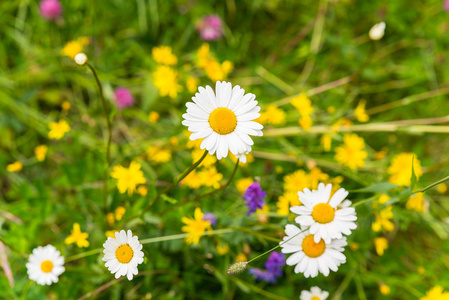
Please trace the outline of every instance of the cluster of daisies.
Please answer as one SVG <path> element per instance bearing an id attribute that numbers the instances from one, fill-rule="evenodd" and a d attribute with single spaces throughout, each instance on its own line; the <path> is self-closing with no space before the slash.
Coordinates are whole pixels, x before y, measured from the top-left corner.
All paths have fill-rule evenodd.
<path id="1" fill-rule="evenodd" d="M 126 276 L 130 281 L 138 272 L 137 265 L 143 263 L 143 258 L 142 245 L 139 241 L 137 236 L 133 236 L 131 230 L 126 231 L 115 232 L 115 238 L 109 237 L 103 245 L 104 249 L 104 255 L 102 259 L 109 270 L 117 279 L 121 276 Z M 46 246 L 35 248 L 29 257 L 29 261 L 26 265 L 29 278 L 41 285 L 49 285 L 58 282 L 58 278 L 64 271 L 64 258 L 56 248 L 50 244 Z"/>

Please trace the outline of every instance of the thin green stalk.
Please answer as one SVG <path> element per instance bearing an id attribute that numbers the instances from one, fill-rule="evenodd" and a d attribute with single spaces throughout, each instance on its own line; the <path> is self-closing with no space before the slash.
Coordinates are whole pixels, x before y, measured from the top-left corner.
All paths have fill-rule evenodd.
<path id="1" fill-rule="evenodd" d="M 29 280 L 22 292 L 20 299 L 26 299 L 26 296 L 30 287 L 33 282 L 32 280 Z"/>
<path id="2" fill-rule="evenodd" d="M 88 251 L 84 252 L 70 256 L 65 259 L 65 263 L 67 263 L 81 258 L 96 254 L 102 252 L 102 249 L 98 248 L 99 249 L 95 249 Z"/>
<path id="3" fill-rule="evenodd" d="M 449 176 L 448 176 L 436 182 L 429 185 L 423 189 L 417 192 L 424 192 L 437 185 L 444 182 L 449 180 Z"/>
<path id="4" fill-rule="evenodd" d="M 112 128 L 111 121 L 109 117 L 109 113 L 106 102 L 104 96 L 102 86 L 95 70 L 92 65 L 86 62 L 86 66 L 90 69 L 93 74 L 99 89 L 101 99 L 102 103 L 103 109 L 107 123 L 107 141 L 106 156 L 106 160 L 107 166 L 104 172 L 103 181 L 103 202 L 104 210 L 105 216 L 108 212 L 107 203 L 107 185 L 108 173 L 110 165 L 110 152 L 112 137 Z"/>

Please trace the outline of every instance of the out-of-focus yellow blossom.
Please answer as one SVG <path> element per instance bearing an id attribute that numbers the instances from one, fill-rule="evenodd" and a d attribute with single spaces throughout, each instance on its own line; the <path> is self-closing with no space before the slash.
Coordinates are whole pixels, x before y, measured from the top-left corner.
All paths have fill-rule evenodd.
<path id="1" fill-rule="evenodd" d="M 308 131 L 311 127 L 313 123 L 311 118 L 308 116 L 303 116 L 305 117 L 301 117 L 298 121 L 299 125 L 306 131 Z"/>
<path id="2" fill-rule="evenodd" d="M 115 219 L 118 221 L 120 221 L 125 213 L 126 211 L 126 209 L 122 206 L 118 206 L 115 210 Z"/>
<path id="3" fill-rule="evenodd" d="M 246 262 L 247 260 L 247 256 L 245 254 L 241 253 L 239 253 L 236 257 L 234 261 L 237 262 Z"/>
<path id="4" fill-rule="evenodd" d="M 355 134 L 345 134 L 343 138 L 344 145 L 338 147 L 334 150 L 336 151 L 335 158 L 340 165 L 348 166 L 350 169 L 355 170 L 365 165 L 365 160 L 369 154 L 363 150 L 365 147 L 365 143 L 363 139 Z"/>
<path id="5" fill-rule="evenodd" d="M 149 160 L 156 163 L 164 163 L 170 161 L 172 157 L 170 150 L 157 146 L 149 146 L 146 151 L 148 160 Z"/>
<path id="6" fill-rule="evenodd" d="M 67 111 L 70 110 L 71 106 L 70 102 L 68 101 L 64 101 L 61 105 L 61 107 L 63 111 Z"/>
<path id="7" fill-rule="evenodd" d="M 126 168 L 120 165 L 113 167 L 111 174 L 113 178 L 117 179 L 117 187 L 120 193 L 125 193 L 127 190 L 128 195 L 132 195 L 135 190 L 137 185 L 146 183 L 146 180 L 141 169 L 141 165 L 133 160 L 130 164 L 129 168 Z"/>
<path id="8" fill-rule="evenodd" d="M 196 207 L 194 214 L 194 218 L 182 217 L 181 221 L 187 225 L 181 228 L 182 231 L 190 234 L 186 238 L 186 244 L 198 244 L 200 237 L 204 234 L 205 230 L 212 230 L 210 222 L 203 220 L 203 213 L 199 207 Z"/>
<path id="9" fill-rule="evenodd" d="M 276 204 L 277 208 L 278 208 L 277 213 L 278 215 L 285 216 L 289 215 L 290 210 L 288 209 L 293 206 L 297 206 L 301 205 L 297 192 L 289 191 L 290 192 L 285 192 L 283 195 L 279 196 L 278 201 Z"/>
<path id="10" fill-rule="evenodd" d="M 332 140 L 332 135 L 330 134 L 324 134 L 321 138 L 321 144 L 323 148 L 324 151 L 329 152 L 331 150 Z"/>
<path id="11" fill-rule="evenodd" d="M 170 67 L 162 65 L 159 65 L 153 73 L 153 84 L 158 88 L 160 96 L 168 96 L 172 98 L 177 98 L 178 92 L 182 91 L 182 87 L 178 83 L 178 72 Z"/>
<path id="12" fill-rule="evenodd" d="M 271 104 L 266 107 L 265 111 L 260 112 L 261 116 L 257 119 L 255 121 L 260 123 L 263 124 L 280 125 L 284 125 L 286 121 L 286 113 L 275 105 Z"/>
<path id="13" fill-rule="evenodd" d="M 440 286 L 435 286 L 426 293 L 426 296 L 420 298 L 419 300 L 449 300 L 449 293 L 447 292 L 443 292 L 443 288 Z"/>
<path id="14" fill-rule="evenodd" d="M 335 107 L 334 106 L 330 106 L 327 108 L 327 112 L 330 114 L 334 114 L 336 111 Z"/>
<path id="15" fill-rule="evenodd" d="M 115 237 L 115 233 L 119 231 L 117 230 L 110 230 L 105 232 L 106 237 L 116 238 Z"/>
<path id="16" fill-rule="evenodd" d="M 390 198 L 388 195 L 384 194 L 383 194 L 379 196 L 379 198 L 374 200 L 373 203 L 373 208 L 379 208 L 380 204 L 383 204 L 387 202 Z"/>
<path id="17" fill-rule="evenodd" d="M 387 155 L 387 150 L 388 149 L 384 148 L 383 149 L 379 151 L 374 154 L 374 159 L 379 160 L 380 160 L 384 159 Z"/>
<path id="18" fill-rule="evenodd" d="M 406 207 L 407 209 L 422 213 L 426 212 L 425 211 L 424 202 L 424 198 L 423 193 L 416 193 L 416 194 L 408 199 L 406 203 Z"/>
<path id="19" fill-rule="evenodd" d="M 23 166 L 23 164 L 19 161 L 17 161 L 11 164 L 8 164 L 6 168 L 8 172 L 18 172 L 22 170 Z"/>
<path id="20" fill-rule="evenodd" d="M 198 57 L 197 65 L 198 67 L 203 68 L 205 63 L 206 63 L 205 61 L 209 60 L 213 57 L 212 56 L 210 52 L 210 45 L 207 43 L 203 43 L 197 52 L 197 59 Z"/>
<path id="21" fill-rule="evenodd" d="M 85 233 L 81 232 L 79 223 L 74 223 L 73 226 L 73 230 L 72 228 L 71 233 L 65 240 L 65 244 L 69 245 L 76 242 L 77 246 L 80 248 L 89 246 L 89 242 L 87 241 L 88 235 L 89 237 L 88 233 Z"/>
<path id="22" fill-rule="evenodd" d="M 177 62 L 177 58 L 172 52 L 172 50 L 170 46 L 160 46 L 158 47 L 154 47 L 152 50 L 152 56 L 155 61 L 160 64 L 167 65 L 175 65 Z"/>
<path id="23" fill-rule="evenodd" d="M 310 181 L 308 176 L 304 170 L 298 170 L 294 172 L 285 176 L 284 177 L 284 191 L 289 192 L 289 191 L 294 192 L 302 191 L 305 187 L 306 188 L 310 187 Z"/>
<path id="24" fill-rule="evenodd" d="M 326 182 L 324 183 L 331 183 L 332 185 L 331 196 L 338 190 L 342 187 L 340 185 L 343 181 L 343 177 L 341 176 L 337 176 L 330 179 Z"/>
<path id="25" fill-rule="evenodd" d="M 278 165 L 275 167 L 275 170 L 276 174 L 280 174 L 283 173 L 283 167 Z"/>
<path id="26" fill-rule="evenodd" d="M 390 220 L 394 219 L 393 218 L 392 206 L 387 206 L 386 208 L 381 210 L 379 213 L 375 212 L 375 222 L 372 223 L 372 230 L 376 232 L 378 232 L 382 230 L 389 232 L 393 231 L 394 229 L 394 225 Z"/>
<path id="27" fill-rule="evenodd" d="M 210 47 L 208 43 L 204 43 L 197 52 L 197 56 L 198 60 L 197 62 L 197 66 L 205 71 L 207 77 L 214 81 L 220 81 L 226 79 L 227 75 L 233 70 L 233 64 L 229 61 L 224 61 L 221 65 L 217 60 L 210 51 Z"/>
<path id="28" fill-rule="evenodd" d="M 359 248 L 360 247 L 359 244 L 355 242 L 351 242 L 349 245 L 349 248 L 353 251 L 357 251 Z"/>
<path id="29" fill-rule="evenodd" d="M 292 98 L 290 101 L 291 105 L 293 105 L 298 111 L 301 116 L 308 116 L 314 112 L 314 110 L 312 106 L 311 101 L 306 95 L 307 94 L 303 93 L 300 96 Z"/>
<path id="30" fill-rule="evenodd" d="M 199 79 L 191 76 L 188 76 L 186 82 L 186 86 L 188 91 L 193 94 L 194 93 L 197 91 L 199 83 L 200 82 Z"/>
<path id="31" fill-rule="evenodd" d="M 206 155 L 201 164 L 201 166 L 208 167 L 209 167 L 215 164 L 217 160 L 216 157 L 217 156 L 210 155 Z M 204 150 L 198 149 L 194 149 L 193 151 L 192 149 L 191 155 L 193 162 L 195 162 L 199 160 L 203 155 L 204 154 Z"/>
<path id="32" fill-rule="evenodd" d="M 223 256 L 224 255 L 228 253 L 230 248 L 229 249 L 229 244 L 227 243 L 223 243 L 219 242 L 216 246 L 217 252 L 221 255 Z"/>
<path id="33" fill-rule="evenodd" d="M 388 241 L 386 238 L 382 237 L 379 237 L 374 239 L 374 243 L 376 252 L 379 256 L 382 256 L 387 248 L 388 248 Z"/>
<path id="34" fill-rule="evenodd" d="M 269 213 L 269 208 L 267 204 L 264 204 L 262 207 L 262 209 L 258 209 L 257 208 L 256 213 L 261 214 L 265 214 Z"/>
<path id="35" fill-rule="evenodd" d="M 48 146 L 46 145 L 40 145 L 36 147 L 34 151 L 35 153 L 35 155 L 38 161 L 43 161 L 45 160 L 48 149 Z"/>
<path id="36" fill-rule="evenodd" d="M 173 146 L 177 146 L 179 143 L 179 141 L 177 137 L 173 136 L 171 138 L 170 136 L 169 143 Z"/>
<path id="37" fill-rule="evenodd" d="M 391 291 L 389 286 L 385 285 L 387 284 L 382 283 L 381 285 L 380 283 L 379 289 L 381 294 L 387 296 L 385 295 L 389 295 Z"/>
<path id="38" fill-rule="evenodd" d="M 203 169 L 199 171 L 198 176 L 200 179 L 202 183 L 202 185 L 212 187 L 216 189 L 220 187 L 220 182 L 223 178 L 223 175 L 220 173 L 218 173 L 215 167 L 208 167 L 210 168 Z"/>
<path id="39" fill-rule="evenodd" d="M 159 113 L 155 112 L 156 111 L 151 111 L 149 114 L 148 118 L 150 123 L 154 124 L 158 121 L 160 117 Z"/>
<path id="40" fill-rule="evenodd" d="M 148 190 L 146 186 L 141 185 L 141 187 L 140 185 L 137 189 L 137 193 L 142 196 L 146 196 L 148 192 Z"/>
<path id="41" fill-rule="evenodd" d="M 446 184 L 442 183 L 440 184 L 438 184 L 436 188 L 437 188 L 438 193 L 443 194 L 447 192 L 447 188 L 448 189 Z"/>
<path id="42" fill-rule="evenodd" d="M 413 159 L 413 165 L 415 176 L 416 174 L 417 180 L 423 174 L 421 164 L 416 155 L 412 153 L 401 153 L 393 157 L 390 167 L 387 169 L 387 173 L 391 175 L 388 180 L 391 183 L 398 185 L 411 186 L 412 164 L 412 157 Z"/>
<path id="43" fill-rule="evenodd" d="M 84 46 L 87 46 L 90 42 L 90 38 L 86 37 L 81 37 L 76 40 L 72 41 L 71 41 L 65 44 L 65 45 L 61 51 L 61 55 L 69 57 L 73 60 L 77 54 L 81 52 L 83 52 Z"/>
<path id="44" fill-rule="evenodd" d="M 318 190 L 318 184 L 321 182 L 327 182 L 329 179 L 329 175 L 325 173 L 322 172 L 319 168 L 315 167 L 311 169 L 308 175 L 309 178 L 310 186 L 309 188 Z"/>
<path id="45" fill-rule="evenodd" d="M 252 178 L 242 178 L 236 181 L 236 187 L 238 191 L 243 195 L 246 190 L 254 181 Z"/>
<path id="46" fill-rule="evenodd" d="M 56 139 L 58 140 L 62 138 L 66 133 L 70 131 L 70 127 L 68 123 L 64 120 L 60 120 L 58 123 L 54 122 L 50 122 L 49 125 L 50 130 L 48 134 L 48 137 L 52 139 Z"/>
<path id="47" fill-rule="evenodd" d="M 331 125 L 332 131 L 332 133 L 336 133 L 338 132 L 340 127 L 348 127 L 352 125 L 352 122 L 349 120 L 345 118 L 340 118 L 338 121 Z"/>
<path id="48" fill-rule="evenodd" d="M 115 214 L 111 212 L 110 212 L 106 214 L 106 220 L 109 226 L 112 226 L 114 224 L 115 220 Z"/>
<path id="49" fill-rule="evenodd" d="M 202 183 L 202 178 L 200 178 L 198 172 L 197 174 L 196 170 L 194 170 L 188 174 L 181 182 L 182 184 L 186 185 L 190 188 L 192 189 L 196 189 L 202 186 L 203 182 Z"/>
<path id="50" fill-rule="evenodd" d="M 369 119 L 369 117 L 365 110 L 366 102 L 365 100 L 361 100 L 355 109 L 354 113 L 357 120 L 357 121 L 362 122 L 367 122 Z"/>
<path id="51" fill-rule="evenodd" d="M 417 270 L 418 274 L 422 275 L 425 274 L 425 268 L 421 266 L 417 268 Z"/>

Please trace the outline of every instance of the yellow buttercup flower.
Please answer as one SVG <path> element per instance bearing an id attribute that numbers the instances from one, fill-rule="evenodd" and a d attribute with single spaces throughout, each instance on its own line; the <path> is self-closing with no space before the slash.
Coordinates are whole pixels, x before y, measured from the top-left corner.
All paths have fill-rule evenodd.
<path id="1" fill-rule="evenodd" d="M 243 178 L 236 181 L 236 187 L 238 191 L 242 194 L 244 194 L 244 193 L 249 186 L 253 183 L 253 179 L 251 178 Z"/>
<path id="2" fill-rule="evenodd" d="M 324 151 L 329 152 L 331 150 L 332 140 L 332 135 L 330 134 L 324 134 L 321 138 L 321 140 L 320 141 Z"/>
<path id="3" fill-rule="evenodd" d="M 378 232 L 382 230 L 389 232 L 393 231 L 394 229 L 394 225 L 390 220 L 394 219 L 393 218 L 392 206 L 387 206 L 387 207 L 379 212 L 379 213 L 375 212 L 375 222 L 372 223 L 372 230 L 376 232 Z"/>
<path id="4" fill-rule="evenodd" d="M 8 172 L 18 172 L 22 170 L 23 166 L 23 164 L 19 161 L 17 161 L 13 163 L 8 165 L 7 166 L 6 168 Z"/>
<path id="5" fill-rule="evenodd" d="M 335 151 L 336 151 L 335 158 L 341 165 L 348 166 L 350 169 L 355 170 L 365 165 L 365 160 L 369 154 L 363 150 L 365 147 L 365 143 L 363 139 L 355 134 L 345 134 L 343 138 L 344 145 L 337 147 Z"/>
<path id="6" fill-rule="evenodd" d="M 115 233 L 119 231 L 117 230 L 110 230 L 105 232 L 106 237 L 110 237 L 115 239 Z"/>
<path id="7" fill-rule="evenodd" d="M 167 46 L 161 46 L 157 47 L 152 48 L 152 56 L 155 61 L 160 64 L 167 65 L 175 65 L 177 62 L 177 58 L 172 52 L 172 51 L 171 47 Z"/>
<path id="8" fill-rule="evenodd" d="M 289 215 L 290 211 L 290 207 L 294 206 L 298 206 L 301 205 L 297 192 L 289 191 L 291 192 L 286 192 L 278 198 L 278 202 L 276 204 L 277 208 L 278 206 L 277 214 L 284 216 L 285 216 Z"/>
<path id="9" fill-rule="evenodd" d="M 181 182 L 181 184 L 186 185 L 190 188 L 192 189 L 196 189 L 202 186 L 203 183 L 202 178 L 200 178 L 196 170 L 194 170 L 188 174 Z"/>
<path id="10" fill-rule="evenodd" d="M 215 167 L 211 167 L 201 170 L 198 174 L 198 175 L 202 183 L 202 185 L 212 187 L 216 189 L 220 187 L 220 182 L 223 178 L 223 174 L 218 173 Z"/>
<path id="11" fill-rule="evenodd" d="M 356 107 L 354 112 L 356 119 L 360 122 L 365 122 L 369 121 L 369 117 L 365 109 L 366 102 L 365 100 L 361 100 Z"/>
<path id="12" fill-rule="evenodd" d="M 224 61 L 221 65 L 217 60 L 210 51 L 209 43 L 204 43 L 197 52 L 197 56 L 198 60 L 197 62 L 197 66 L 205 71 L 207 77 L 213 81 L 220 81 L 225 80 L 227 76 L 233 69 L 233 64 L 229 61 Z"/>
<path id="13" fill-rule="evenodd" d="M 71 233 L 65 240 L 65 244 L 69 245 L 76 242 L 77 246 L 80 248 L 89 246 L 89 242 L 87 241 L 88 235 L 89 237 L 88 233 L 85 233 L 81 232 L 79 223 L 74 223 L 73 226 L 73 230 L 72 228 Z"/>
<path id="14" fill-rule="evenodd" d="M 390 167 L 387 169 L 387 173 L 391 175 L 388 181 L 391 183 L 399 185 L 409 186 L 411 185 L 412 165 L 412 157 L 413 159 L 413 166 L 415 174 L 418 180 L 423 173 L 422 168 L 420 162 L 416 156 L 412 153 L 401 153 L 393 157 Z"/>
<path id="15" fill-rule="evenodd" d="M 297 109 L 301 116 L 308 116 L 314 112 L 314 110 L 312 106 L 311 101 L 306 95 L 307 94 L 302 93 L 300 96 L 292 98 L 290 101 L 291 105 L 292 105 Z"/>
<path id="16" fill-rule="evenodd" d="M 122 206 L 120 206 L 115 209 L 115 219 L 118 221 L 120 221 L 125 213 L 126 211 L 126 209 Z"/>
<path id="17" fill-rule="evenodd" d="M 309 187 L 310 187 L 310 181 L 308 176 L 304 170 L 299 170 L 285 176 L 284 177 L 284 190 L 288 192 L 289 191 L 297 192 Z"/>
<path id="18" fill-rule="evenodd" d="M 48 147 L 47 145 L 40 145 L 36 147 L 34 151 L 35 153 L 35 155 L 38 161 L 44 161 L 47 153 Z"/>
<path id="19" fill-rule="evenodd" d="M 212 230 L 210 222 L 203 220 L 203 213 L 199 207 L 196 207 L 194 214 L 194 218 L 182 217 L 181 221 L 187 225 L 181 228 L 182 231 L 188 233 L 188 235 L 185 240 L 187 244 L 198 244 L 199 240 L 206 230 Z"/>
<path id="20" fill-rule="evenodd" d="M 188 91 L 193 94 L 194 93 L 197 91 L 199 84 L 199 79 L 191 76 L 188 76 L 186 82 L 186 86 Z"/>
<path id="21" fill-rule="evenodd" d="M 61 107 L 63 111 L 67 111 L 70 110 L 71 106 L 70 102 L 66 101 L 64 101 L 61 105 Z"/>
<path id="22" fill-rule="evenodd" d="M 219 242 L 216 247 L 218 253 L 223 256 L 224 255 L 228 253 L 230 248 L 229 249 L 229 244 L 227 243 L 223 243 Z"/>
<path id="23" fill-rule="evenodd" d="M 155 112 L 156 111 L 151 111 L 149 114 L 148 120 L 149 118 L 150 123 L 154 124 L 158 121 L 160 117 L 159 113 Z"/>
<path id="24" fill-rule="evenodd" d="M 389 295 L 391 291 L 390 287 L 383 283 L 381 285 L 380 283 L 379 289 L 381 294 L 384 295 Z"/>
<path id="25" fill-rule="evenodd" d="M 280 125 L 284 125 L 286 121 L 286 113 L 275 105 L 271 104 L 266 107 L 265 111 L 260 112 L 260 117 L 254 121 L 261 123 L 262 124 Z"/>
<path id="26" fill-rule="evenodd" d="M 446 193 L 446 192 L 448 188 L 446 184 L 444 183 L 440 183 L 442 184 L 438 184 L 436 187 L 438 193 L 442 194 Z"/>
<path id="27" fill-rule="evenodd" d="M 54 122 L 50 122 L 49 125 L 50 130 L 48 134 L 48 137 L 52 139 L 56 139 L 58 140 L 62 138 L 68 132 L 69 132 L 71 128 L 70 127 L 68 123 L 64 120 L 60 120 L 58 123 Z"/>
<path id="28" fill-rule="evenodd" d="M 176 98 L 178 93 L 183 89 L 178 83 L 178 72 L 175 70 L 167 66 L 159 65 L 153 73 L 153 84 L 158 88 L 160 96 L 168 96 L 172 98 Z"/>
<path id="29" fill-rule="evenodd" d="M 112 177 L 118 180 L 117 183 L 117 187 L 120 193 L 124 193 L 128 190 L 128 195 L 132 195 L 135 190 L 137 185 L 146 183 L 146 180 L 141 169 L 141 165 L 133 160 L 130 164 L 129 168 L 126 168 L 120 165 L 113 167 L 111 174 Z"/>
<path id="30" fill-rule="evenodd" d="M 246 262 L 248 260 L 246 255 L 243 253 L 239 253 L 236 257 L 234 261 L 237 262 Z"/>
<path id="31" fill-rule="evenodd" d="M 146 186 L 139 186 L 137 189 L 137 193 L 142 196 L 146 196 L 148 192 L 148 190 Z"/>
<path id="32" fill-rule="evenodd" d="M 151 161 L 157 163 L 164 163 L 170 161 L 172 157 L 171 152 L 170 150 L 162 148 L 163 147 L 153 146 L 149 146 L 146 151 L 147 155 L 147 158 Z"/>
<path id="33" fill-rule="evenodd" d="M 111 212 L 110 212 L 106 214 L 106 220 L 109 226 L 112 226 L 114 224 L 115 220 L 115 214 Z"/>
<path id="34" fill-rule="evenodd" d="M 311 118 L 308 116 L 303 116 L 305 117 L 301 117 L 298 121 L 299 125 L 306 131 L 308 131 L 311 127 L 313 123 Z"/>
<path id="35" fill-rule="evenodd" d="M 419 300 L 449 300 L 449 293 L 447 292 L 443 292 L 443 288 L 440 286 L 435 286 L 426 293 L 426 296 L 420 298 Z"/>
<path id="36" fill-rule="evenodd" d="M 329 175 L 325 173 L 322 172 L 319 168 L 315 167 L 311 169 L 308 175 L 310 186 L 309 188 L 314 189 L 318 189 L 318 184 L 321 182 L 327 182 L 329 179 Z"/>
<path id="37" fill-rule="evenodd" d="M 376 252 L 379 256 L 382 256 L 387 248 L 388 248 L 388 241 L 386 238 L 382 237 L 379 237 L 374 239 L 374 243 Z"/>
<path id="38" fill-rule="evenodd" d="M 387 155 L 387 150 L 388 149 L 384 148 L 383 149 L 379 151 L 374 154 L 374 159 L 379 160 L 380 160 L 384 159 Z"/>
<path id="39" fill-rule="evenodd" d="M 388 195 L 384 194 L 383 194 L 379 196 L 379 198 L 373 201 L 373 208 L 377 208 L 382 204 L 386 203 L 390 198 Z"/>
<path id="40" fill-rule="evenodd" d="M 61 55 L 69 57 L 72 59 L 76 58 L 75 57 L 78 53 L 83 52 L 84 46 L 88 45 L 90 42 L 90 38 L 86 37 L 81 37 L 76 40 L 71 41 L 65 44 L 65 45 L 61 51 Z"/>
<path id="41" fill-rule="evenodd" d="M 416 193 L 416 194 L 408 199 L 406 203 L 406 208 L 414 211 L 424 213 L 425 211 L 424 202 L 424 198 L 423 193 Z"/>

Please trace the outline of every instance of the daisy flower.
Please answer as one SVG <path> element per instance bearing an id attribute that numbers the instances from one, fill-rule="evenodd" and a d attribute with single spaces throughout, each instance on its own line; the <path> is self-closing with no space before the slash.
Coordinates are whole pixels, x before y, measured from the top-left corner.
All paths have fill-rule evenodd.
<path id="1" fill-rule="evenodd" d="M 47 245 L 47 246 L 35 248 L 32 253 L 29 257 L 29 261 L 26 265 L 28 274 L 30 279 L 36 282 L 41 285 L 50 285 L 54 283 L 58 282 L 58 276 L 64 272 L 65 268 L 63 267 L 64 261 L 64 257 L 60 255 L 60 253 L 55 247 L 51 245 Z"/>
<path id="2" fill-rule="evenodd" d="M 294 268 L 295 273 L 303 273 L 306 278 L 311 277 L 316 277 L 319 272 L 328 277 L 330 270 L 336 272 L 340 264 L 346 263 L 346 256 L 342 253 L 344 249 L 343 247 L 347 245 L 346 237 L 342 237 L 341 239 L 333 239 L 328 243 L 321 239 L 317 244 L 314 240 L 314 235 L 307 230 L 303 232 L 295 225 L 287 224 L 285 230 L 286 235 L 280 244 L 283 253 L 293 253 L 286 261 L 287 265 L 292 266 L 296 265 L 295 270 Z"/>
<path id="3" fill-rule="evenodd" d="M 194 103 L 190 102 L 186 103 L 187 109 L 187 113 L 183 115 L 182 125 L 188 126 L 188 130 L 192 132 L 190 136 L 191 141 L 204 138 L 199 148 L 208 150 L 211 155 L 217 152 L 217 158 L 220 159 L 227 156 L 230 150 L 232 154 L 241 156 L 243 153 L 251 151 L 251 145 L 254 144 L 249 135 L 258 136 L 262 136 L 262 125 L 253 121 L 259 117 L 260 106 L 259 107 L 254 94 L 249 93 L 245 95 L 245 91 L 238 86 L 232 87 L 231 83 L 217 81 L 215 94 L 210 86 L 203 87 L 199 87 L 199 91 L 192 99 Z"/>
<path id="4" fill-rule="evenodd" d="M 102 260 L 106 262 L 105 265 L 113 275 L 115 272 L 115 279 L 126 275 L 129 281 L 133 279 L 133 275 L 137 275 L 138 272 L 137 265 L 142 263 L 144 254 L 141 250 L 143 245 L 139 243 L 137 236 L 132 236 L 131 230 L 126 231 L 122 230 L 119 232 L 115 232 L 115 238 L 109 237 L 103 245 L 104 249 L 103 251 L 105 255 Z"/>
<path id="5" fill-rule="evenodd" d="M 343 234 L 350 235 L 352 230 L 358 226 L 355 223 L 357 216 L 353 207 L 347 207 L 351 204 L 349 200 L 344 201 L 349 192 L 342 188 L 335 192 L 335 194 L 331 197 L 332 184 L 325 185 L 320 183 L 317 190 L 310 191 L 306 187 L 303 192 L 298 192 L 299 199 L 303 205 L 291 207 L 290 210 L 294 213 L 300 215 L 294 220 L 304 228 L 309 228 L 311 234 L 313 234 L 315 243 L 318 243 L 322 238 L 326 243 L 330 243 L 332 239 L 341 239 Z M 342 203 L 344 207 L 341 207 Z"/>
<path id="6" fill-rule="evenodd" d="M 323 291 L 318 287 L 315 286 L 311 288 L 310 291 L 303 290 L 300 295 L 300 300 L 326 300 L 329 295 L 330 294 L 326 291 Z"/>

